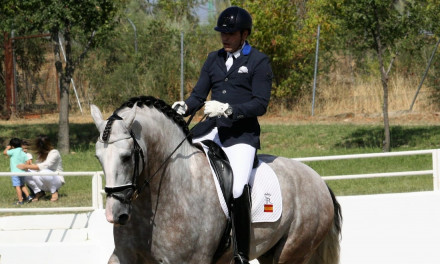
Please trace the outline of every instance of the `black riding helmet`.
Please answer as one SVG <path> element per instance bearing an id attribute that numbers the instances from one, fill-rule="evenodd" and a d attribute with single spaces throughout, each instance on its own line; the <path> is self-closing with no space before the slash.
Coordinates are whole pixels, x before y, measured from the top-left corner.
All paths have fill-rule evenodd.
<path id="1" fill-rule="evenodd" d="M 241 31 L 247 29 L 250 35 L 252 27 L 252 19 L 250 15 L 246 10 L 236 6 L 232 6 L 224 10 L 220 15 L 217 22 L 217 26 L 214 29 L 217 31 L 225 33 L 232 33 L 237 31 Z"/>

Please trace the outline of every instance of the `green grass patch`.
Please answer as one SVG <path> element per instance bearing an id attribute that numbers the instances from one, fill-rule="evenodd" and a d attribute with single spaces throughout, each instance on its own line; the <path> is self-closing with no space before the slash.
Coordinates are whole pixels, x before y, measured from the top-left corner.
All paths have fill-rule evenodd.
<path id="1" fill-rule="evenodd" d="M 345 124 L 275 125 L 265 124 L 262 128 L 261 144 L 263 148 L 258 152 L 268 154 L 293 158 L 320 156 L 374 153 L 382 152 L 381 146 L 383 132 L 381 126 L 376 126 Z M 410 156 L 310 162 L 305 162 L 323 176 L 421 170 L 432 170 L 432 159 L 430 155 Z M 427 191 L 433 189 L 432 175 L 415 176 L 328 181 L 329 186 L 333 189 L 336 195 L 353 195 L 364 194 Z M 98 171 L 102 170 L 95 156 L 94 147 L 98 134 L 94 124 L 70 124 L 71 146 L 72 153 L 62 156 L 64 171 Z M 391 128 L 392 144 L 392 151 L 401 151 L 439 148 L 440 139 L 439 126 L 397 126 Z M 67 176 L 65 185 L 59 189 L 60 198 L 58 202 L 50 203 L 50 194 L 39 202 L 25 205 L 22 207 L 67 207 L 92 206 L 91 190 L 92 176 Z M 37 125 L 0 125 L 0 142 L 8 143 L 11 137 L 15 137 L 31 139 L 41 133 L 48 134 L 56 146 L 58 124 L 39 124 Z M 0 208 L 7 208 L 15 207 L 16 196 L 9 177 L 0 177 Z M 9 172 L 9 159 L 5 155 L 0 160 L 0 171 Z"/>

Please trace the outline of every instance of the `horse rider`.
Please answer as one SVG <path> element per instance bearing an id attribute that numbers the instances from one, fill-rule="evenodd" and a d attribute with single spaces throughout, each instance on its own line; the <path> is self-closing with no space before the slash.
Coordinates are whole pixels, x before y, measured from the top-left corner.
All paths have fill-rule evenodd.
<path id="1" fill-rule="evenodd" d="M 198 124 L 192 131 L 194 139 L 194 143 L 209 139 L 220 145 L 227 155 L 234 175 L 232 217 L 237 243 L 234 258 L 236 264 L 249 263 L 250 238 L 251 226 L 250 190 L 248 184 L 256 152 L 260 147 L 260 126 L 257 117 L 266 113 L 270 97 L 273 76 L 269 58 L 248 43 L 247 38 L 251 33 L 252 27 L 252 18 L 246 10 L 236 6 L 232 6 L 224 10 L 218 18 L 217 25 L 214 29 L 220 33 L 223 48 L 210 53 L 203 66 L 197 83 L 188 98 L 184 101 L 177 101 L 172 106 L 179 114 L 187 116 L 198 110 L 203 103 L 205 107 L 204 112 L 208 119 Z M 211 91 L 211 101 L 206 100 Z"/>

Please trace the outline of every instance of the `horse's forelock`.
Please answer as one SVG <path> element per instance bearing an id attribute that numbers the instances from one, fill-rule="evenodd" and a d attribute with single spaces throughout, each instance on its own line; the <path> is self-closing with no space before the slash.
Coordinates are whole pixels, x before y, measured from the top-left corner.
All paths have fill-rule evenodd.
<path id="1" fill-rule="evenodd" d="M 115 113 L 106 120 L 108 120 L 102 134 L 102 140 L 105 142 L 107 142 L 110 136 L 113 123 L 116 120 L 122 120 L 122 118 Z"/>
<path id="2" fill-rule="evenodd" d="M 105 142 L 107 142 L 110 136 L 111 130 L 112 125 L 114 120 L 108 120 L 104 129 L 102 133 L 102 140 Z"/>

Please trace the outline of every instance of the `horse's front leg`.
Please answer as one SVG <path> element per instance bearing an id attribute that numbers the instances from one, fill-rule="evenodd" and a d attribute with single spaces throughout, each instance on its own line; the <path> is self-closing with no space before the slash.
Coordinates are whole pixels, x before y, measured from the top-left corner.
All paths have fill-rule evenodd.
<path id="1" fill-rule="evenodd" d="M 141 264 L 156 263 L 151 260 L 151 257 L 146 256 L 142 250 L 133 248 L 131 247 L 116 247 L 109 259 L 108 264 Z"/>
<path id="2" fill-rule="evenodd" d="M 115 225 L 113 229 L 114 242 L 115 248 L 110 258 L 108 263 L 127 264 L 136 264 L 157 263 L 153 261 L 152 262 L 150 240 L 151 242 L 151 232 L 149 228 L 144 225 L 141 225 L 138 219 L 134 218 L 125 225 Z"/>

